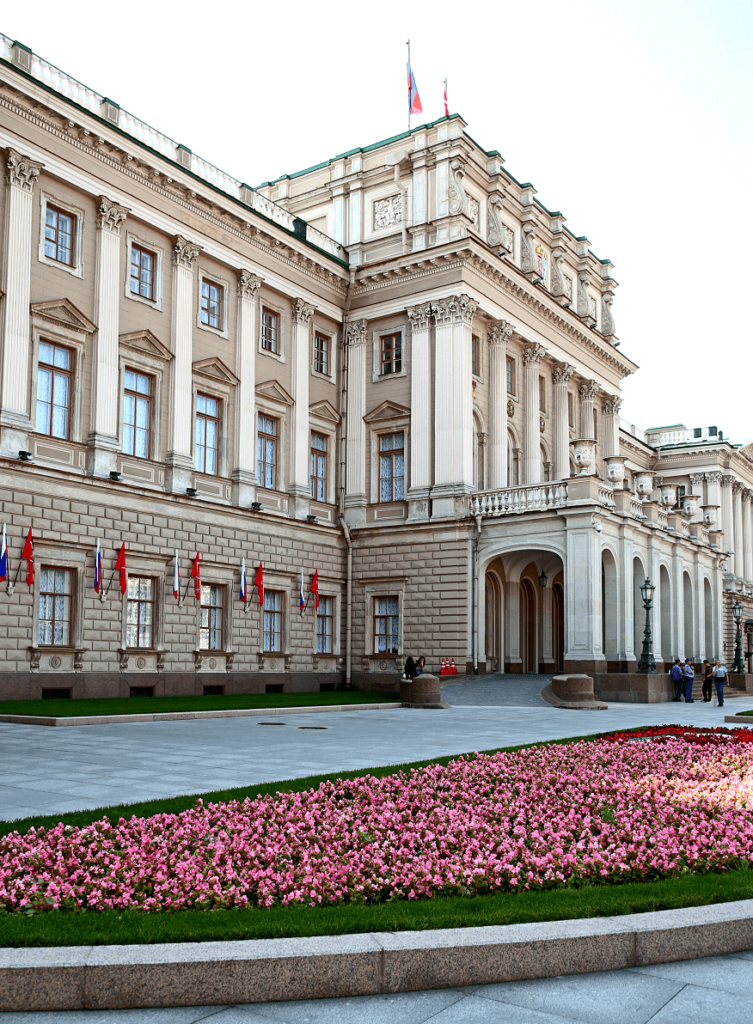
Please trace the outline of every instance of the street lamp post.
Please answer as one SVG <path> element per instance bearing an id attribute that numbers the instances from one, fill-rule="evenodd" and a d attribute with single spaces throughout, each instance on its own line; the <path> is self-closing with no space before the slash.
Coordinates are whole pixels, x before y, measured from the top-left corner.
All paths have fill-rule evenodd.
<path id="1" fill-rule="evenodd" d="M 732 669 L 732 673 L 744 673 L 745 669 L 743 664 L 741 634 L 742 607 L 738 599 L 732 609 L 735 625 L 735 654 Z"/>
<path id="2" fill-rule="evenodd" d="M 651 629 L 650 615 L 655 587 L 647 577 L 640 589 L 641 596 L 644 603 L 646 618 L 642 651 L 638 666 L 638 673 L 656 673 L 656 665 L 653 653 L 653 645 Z"/>

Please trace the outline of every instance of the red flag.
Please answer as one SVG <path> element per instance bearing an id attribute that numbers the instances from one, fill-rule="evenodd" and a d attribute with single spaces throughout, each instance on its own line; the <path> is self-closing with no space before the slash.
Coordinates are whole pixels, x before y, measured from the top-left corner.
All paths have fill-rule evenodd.
<path id="1" fill-rule="evenodd" d="M 26 584 L 30 586 L 33 585 L 34 566 L 33 561 L 33 552 L 32 529 L 30 528 L 21 556 L 27 560 Z"/>
<path id="2" fill-rule="evenodd" d="M 263 573 L 263 567 L 260 561 L 254 584 L 257 587 L 259 599 L 259 604 L 263 605 L 264 594 Z"/>
<path id="3" fill-rule="evenodd" d="M 315 597 L 315 607 L 317 611 L 319 607 L 319 592 L 318 569 L 314 574 L 311 585 L 310 591 Z"/>
<path id="4" fill-rule="evenodd" d="M 194 580 L 194 591 L 196 599 L 200 599 L 201 595 L 200 566 L 200 553 L 197 551 L 193 564 L 190 575 Z"/>
<path id="5" fill-rule="evenodd" d="M 125 544 L 123 541 L 115 565 L 115 569 L 119 571 L 119 577 L 121 593 L 125 595 L 127 588 L 127 580 L 126 559 Z"/>
<path id="6" fill-rule="evenodd" d="M 449 116 L 449 112 L 447 96 L 447 83 L 445 79 L 444 88 L 444 94 L 443 98 L 444 102 L 444 108 L 445 116 L 447 117 Z"/>
<path id="7" fill-rule="evenodd" d="M 423 113 L 423 111 L 414 75 L 409 63 L 407 67 L 408 78 L 409 115 Z"/>

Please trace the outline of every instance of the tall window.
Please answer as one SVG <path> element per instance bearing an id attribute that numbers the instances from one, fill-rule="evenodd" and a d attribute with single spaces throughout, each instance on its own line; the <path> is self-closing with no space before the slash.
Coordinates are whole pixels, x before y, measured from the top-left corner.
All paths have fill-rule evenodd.
<path id="1" fill-rule="evenodd" d="M 72 215 L 64 212 L 48 204 L 46 208 L 44 252 L 47 257 L 68 266 L 73 266 L 74 219 Z"/>
<path id="2" fill-rule="evenodd" d="M 264 617 L 263 650 L 267 652 L 281 652 L 282 624 L 282 592 L 264 590 Z"/>
<path id="3" fill-rule="evenodd" d="M 150 300 L 154 300 L 154 288 L 155 254 L 137 245 L 131 244 L 130 289 L 131 293 Z"/>
<path id="4" fill-rule="evenodd" d="M 399 646 L 399 603 L 397 597 L 380 597 L 374 599 L 374 649 L 375 653 L 397 654 Z"/>
<path id="5" fill-rule="evenodd" d="M 327 451 L 327 438 L 323 435 L 312 432 L 311 437 L 310 468 L 310 477 L 311 495 L 316 501 L 326 502 L 326 473 Z"/>
<path id="6" fill-rule="evenodd" d="M 314 365 L 315 371 L 326 375 L 329 374 L 329 352 L 330 338 L 316 331 L 315 338 L 315 352 Z"/>
<path id="7" fill-rule="evenodd" d="M 219 423 L 219 401 L 203 394 L 197 394 L 196 405 L 196 425 L 195 468 L 197 472 L 216 475 L 218 471 Z"/>
<path id="8" fill-rule="evenodd" d="M 379 436 L 380 468 L 380 485 L 379 498 L 380 502 L 388 502 L 402 500 L 404 496 L 404 433 Z"/>
<path id="9" fill-rule="evenodd" d="M 37 384 L 36 431 L 54 437 L 69 438 L 73 354 L 70 349 L 50 342 L 41 341 L 39 345 Z"/>
<path id="10" fill-rule="evenodd" d="M 472 334 L 472 375 L 478 378 L 481 374 L 481 363 L 480 340 L 478 335 Z"/>
<path id="11" fill-rule="evenodd" d="M 200 637 L 199 644 L 200 650 L 223 650 L 223 642 L 224 586 L 219 586 L 201 584 L 200 626 Z"/>
<path id="12" fill-rule="evenodd" d="M 575 428 L 575 404 L 573 392 L 568 392 L 567 398 L 568 408 L 568 423 L 571 428 Z"/>
<path id="13" fill-rule="evenodd" d="M 277 482 L 276 476 L 277 452 L 278 420 L 265 416 L 260 413 L 258 417 L 257 456 L 257 475 L 259 486 L 268 489 L 275 489 Z"/>
<path id="14" fill-rule="evenodd" d="M 202 279 L 201 284 L 201 323 L 205 324 L 216 329 L 221 329 L 221 311 L 222 287 L 206 279 Z"/>
<path id="15" fill-rule="evenodd" d="M 279 355 L 279 318 L 277 314 L 264 306 L 262 309 L 262 349 L 266 350 Z"/>
<path id="16" fill-rule="evenodd" d="M 150 458 L 151 409 L 153 386 L 152 377 L 126 368 L 124 384 L 124 408 L 123 453 L 142 458 Z"/>
<path id="17" fill-rule="evenodd" d="M 71 600 L 73 581 L 73 570 L 42 566 L 40 577 L 40 587 L 38 625 L 38 644 L 42 646 L 70 646 L 71 628 Z"/>
<path id="18" fill-rule="evenodd" d="M 598 416 L 597 411 L 595 408 L 593 411 L 593 435 L 594 439 L 598 439 Z"/>
<path id="19" fill-rule="evenodd" d="M 397 373 L 401 372 L 402 368 L 402 334 L 399 332 L 391 334 L 380 336 L 381 370 L 382 375 Z"/>
<path id="20" fill-rule="evenodd" d="M 539 404 L 541 412 L 546 412 L 546 382 L 545 377 L 539 375 Z"/>
<path id="21" fill-rule="evenodd" d="M 153 648 L 153 638 L 155 590 L 153 578 L 128 575 L 127 587 L 126 647 L 131 648 Z"/>
<path id="22" fill-rule="evenodd" d="M 317 653 L 332 654 L 333 609 L 334 603 L 334 599 L 330 597 L 320 597 L 317 613 Z"/>
<path id="23" fill-rule="evenodd" d="M 507 392 L 510 394 L 514 394 L 516 385 L 515 376 L 515 362 L 513 358 L 507 355 L 506 360 L 506 378 Z"/>

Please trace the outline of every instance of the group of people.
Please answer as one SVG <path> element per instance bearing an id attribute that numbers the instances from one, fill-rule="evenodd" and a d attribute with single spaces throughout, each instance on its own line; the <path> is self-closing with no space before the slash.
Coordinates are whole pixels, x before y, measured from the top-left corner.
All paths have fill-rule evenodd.
<path id="1" fill-rule="evenodd" d="M 408 679 L 412 679 L 419 675 L 423 674 L 425 667 L 425 657 L 421 656 L 416 659 L 410 656 L 406 660 L 404 671 L 404 678 Z"/>
<path id="2" fill-rule="evenodd" d="M 703 702 L 712 702 L 712 684 L 715 686 L 719 708 L 724 705 L 724 685 L 729 682 L 727 667 L 718 659 L 713 665 L 705 658 L 703 664 L 703 683 L 702 688 Z M 678 657 L 671 668 L 670 673 L 673 682 L 674 692 L 673 701 L 682 701 L 683 697 L 686 703 L 694 702 L 692 694 L 695 674 L 691 659 L 685 659 L 684 665 Z"/>

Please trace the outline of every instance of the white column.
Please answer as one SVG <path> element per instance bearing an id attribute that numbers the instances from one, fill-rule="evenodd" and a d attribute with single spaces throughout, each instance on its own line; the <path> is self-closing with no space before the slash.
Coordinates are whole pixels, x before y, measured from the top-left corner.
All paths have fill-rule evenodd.
<path id="1" fill-rule="evenodd" d="M 500 320 L 492 325 L 488 332 L 488 337 L 490 344 L 490 369 L 489 416 L 490 420 L 489 443 L 489 480 L 487 486 L 491 489 L 504 488 L 509 486 L 507 475 L 508 420 L 507 407 L 508 400 L 506 366 L 507 344 L 515 329 L 506 320 Z"/>
<path id="2" fill-rule="evenodd" d="M 238 304 L 236 370 L 239 381 L 236 391 L 235 433 L 235 464 L 232 471 L 232 482 L 233 504 L 248 507 L 255 499 L 255 489 L 257 485 L 255 399 L 255 370 L 258 333 L 258 297 L 262 279 L 245 269 L 238 273 Z"/>
<path id="3" fill-rule="evenodd" d="M 732 486 L 733 524 L 735 548 L 734 573 L 737 578 L 742 578 L 744 574 L 744 559 L 745 555 L 744 544 L 742 502 L 742 491 L 744 487 L 741 481 L 735 480 Z"/>
<path id="4" fill-rule="evenodd" d="M 367 334 L 367 321 L 363 319 L 349 323 L 346 328 L 347 366 L 346 449 L 346 471 L 345 518 L 350 527 L 364 524 L 366 502 L 365 461 L 366 427 L 364 421 L 366 398 Z"/>
<path id="5" fill-rule="evenodd" d="M 566 524 L 566 538 L 567 550 L 565 566 L 566 634 L 566 647 L 564 657 L 564 668 L 566 672 L 606 671 L 606 663 L 602 647 L 602 615 L 600 534 L 594 530 L 591 515 L 569 515 Z"/>
<path id="6" fill-rule="evenodd" d="M 541 443 L 539 393 L 539 377 L 540 365 L 546 351 L 539 343 L 533 343 L 526 346 L 523 353 L 525 401 L 524 406 L 525 416 L 523 446 L 524 451 L 522 484 L 535 484 L 541 481 Z"/>
<path id="7" fill-rule="evenodd" d="M 552 375 L 553 387 L 553 445 L 554 449 L 553 460 L 553 478 L 558 481 L 570 477 L 569 445 L 570 439 L 568 403 L 568 384 L 576 368 L 566 363 L 554 363 Z"/>
<path id="8" fill-rule="evenodd" d="M 599 390 L 599 386 L 597 382 L 593 380 L 581 382 L 578 390 L 580 401 L 580 429 L 579 433 L 581 438 L 594 438 L 594 400 Z"/>
<path id="9" fill-rule="evenodd" d="M 618 396 L 609 396 L 602 402 L 601 439 L 602 455 L 604 459 L 620 455 L 619 444 L 619 412 L 623 401 Z"/>
<path id="10" fill-rule="evenodd" d="M 311 323 L 315 307 L 298 298 L 293 304 L 292 321 L 291 368 L 291 387 L 294 404 L 291 411 L 291 470 L 289 492 L 291 496 L 290 511 L 292 518 L 305 519 L 310 510 L 310 437 L 309 414 L 309 383 L 311 371 Z"/>
<path id="11" fill-rule="evenodd" d="M 694 614 L 695 618 L 696 649 L 689 656 L 702 660 L 710 657 L 710 638 L 706 638 L 705 631 L 705 604 L 703 568 L 697 548 L 693 553 Z"/>
<path id="12" fill-rule="evenodd" d="M 732 487 L 734 480 L 733 476 L 724 474 L 721 478 L 721 519 L 724 538 L 724 549 L 728 552 L 734 552 L 736 548 L 736 539 L 734 533 L 734 525 L 732 509 Z M 732 554 L 728 559 L 727 568 L 725 575 L 735 575 L 735 558 Z"/>
<path id="13" fill-rule="evenodd" d="M 633 543 L 631 537 L 631 529 L 621 524 L 620 534 L 619 560 L 617 566 L 617 572 L 621 613 L 618 618 L 619 658 L 625 667 L 621 669 L 630 672 L 636 670 L 639 653 L 635 649 L 634 608 L 634 594 Z"/>
<path id="14" fill-rule="evenodd" d="M 435 484 L 432 490 L 433 516 L 438 517 L 465 514 L 465 503 L 454 499 L 473 491 L 473 429 L 471 351 L 472 319 L 477 306 L 467 295 L 461 295 L 433 304 L 432 311 L 436 319 L 435 370 Z"/>
<path id="15" fill-rule="evenodd" d="M 406 309 L 411 325 L 410 358 L 411 392 L 410 459 L 409 520 L 424 520 L 428 518 L 428 501 L 431 484 L 431 371 L 430 326 L 431 304 L 427 303 Z"/>
<path id="16" fill-rule="evenodd" d="M 175 236 L 173 246 L 172 337 L 173 359 L 171 377 L 171 394 L 169 439 L 166 460 L 166 490 L 176 493 L 185 493 L 186 488 L 192 485 L 193 475 L 192 446 L 192 372 L 194 301 L 194 264 L 201 248 L 180 236 Z"/>
<path id="17" fill-rule="evenodd" d="M 753 490 L 747 488 L 742 491 L 743 526 L 745 561 L 744 566 L 744 570 L 742 574 L 747 582 L 753 582 L 753 523 L 752 519 L 753 511 Z"/>
<path id="18" fill-rule="evenodd" d="M 43 166 L 9 148 L 6 157 L 7 180 L 2 288 L 4 295 L 3 317 L 0 352 L 0 452 L 17 457 L 18 451 L 28 449 L 28 432 L 32 429 L 29 405 L 29 382 L 31 349 L 30 320 L 33 206 L 33 189 Z"/>
<path id="19" fill-rule="evenodd" d="M 684 591 L 683 568 L 680 549 L 678 544 L 674 544 L 672 555 L 672 581 L 675 599 L 672 606 L 672 613 L 674 617 L 674 630 L 676 641 L 676 656 L 682 660 L 686 657 L 692 656 L 692 652 L 685 650 L 685 623 L 684 612 L 685 596 Z"/>
<path id="20" fill-rule="evenodd" d="M 116 459 L 119 448 L 119 335 L 121 240 L 120 228 L 130 211 L 100 195 L 97 220 L 94 319 L 97 326 L 93 347 L 91 409 L 91 429 L 88 437 L 87 472 L 94 476 L 107 477 L 116 467 Z"/>

